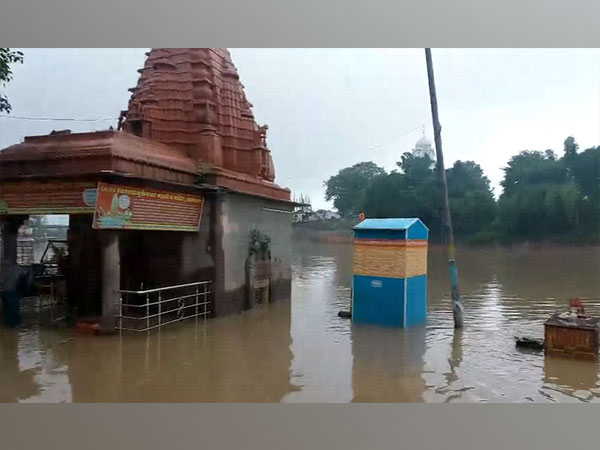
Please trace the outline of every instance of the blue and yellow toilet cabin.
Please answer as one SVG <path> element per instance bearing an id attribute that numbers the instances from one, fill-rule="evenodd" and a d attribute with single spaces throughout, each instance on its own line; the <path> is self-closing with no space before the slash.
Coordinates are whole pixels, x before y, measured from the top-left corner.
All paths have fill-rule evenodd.
<path id="1" fill-rule="evenodd" d="M 354 227 L 353 256 L 353 279 L 352 320 L 357 323 L 364 323 L 400 327 L 423 324 L 426 319 L 428 229 L 419 218 L 390 218 L 388 219 L 366 219 Z"/>

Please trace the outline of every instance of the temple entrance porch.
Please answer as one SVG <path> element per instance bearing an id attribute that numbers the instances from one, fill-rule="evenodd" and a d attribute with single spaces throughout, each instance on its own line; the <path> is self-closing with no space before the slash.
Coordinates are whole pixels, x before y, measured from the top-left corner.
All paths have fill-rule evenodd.
<path id="1" fill-rule="evenodd" d="M 98 190 L 101 186 L 118 187 L 113 199 L 122 202 L 104 216 L 113 218 L 123 214 L 131 220 L 127 223 L 102 222 L 93 193 L 88 186 L 80 194 L 81 205 L 72 205 L 76 196 L 66 194 L 67 187 L 79 189 L 84 181 L 71 181 L 67 184 L 56 181 L 40 181 L 20 184 L 19 204 L 10 200 L 11 183 L 2 183 L 1 189 L 8 204 L 0 217 L 2 237 L 2 291 L 5 298 L 3 312 L 10 314 L 11 305 L 19 304 L 16 299 L 28 295 L 41 296 L 42 277 L 46 284 L 54 286 L 53 295 L 64 307 L 66 319 L 72 321 L 86 319 L 98 323 L 102 330 L 111 331 L 115 329 L 119 306 L 119 291 L 141 291 L 185 284 L 212 281 L 215 264 L 211 254 L 209 219 L 212 199 L 205 201 L 208 188 L 187 188 L 112 176 L 98 181 Z M 18 229 L 29 219 L 29 213 L 43 212 L 69 213 L 67 238 L 64 242 L 65 252 L 53 262 L 60 267 L 54 277 L 49 277 L 40 263 L 19 265 L 17 247 Z M 204 302 L 212 301 L 210 296 L 204 295 Z M 85 196 L 91 207 L 85 209 Z M 144 201 L 146 195 L 153 200 Z"/>

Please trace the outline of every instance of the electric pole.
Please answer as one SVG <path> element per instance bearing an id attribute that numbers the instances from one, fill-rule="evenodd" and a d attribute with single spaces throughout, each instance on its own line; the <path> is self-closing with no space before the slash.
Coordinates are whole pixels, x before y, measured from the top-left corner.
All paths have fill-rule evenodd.
<path id="1" fill-rule="evenodd" d="M 454 324 L 455 328 L 462 328 L 463 324 L 463 309 L 458 288 L 458 274 L 455 262 L 455 252 L 453 231 L 448 194 L 448 190 L 442 150 L 441 131 L 441 126 L 439 120 L 433 66 L 431 53 L 431 49 L 427 48 L 425 50 L 431 107 L 433 123 L 438 175 L 443 195 L 443 217 L 447 230 L 447 237 L 448 243 L 447 254 L 448 258 L 451 287 L 451 294 L 453 302 L 453 310 Z"/>

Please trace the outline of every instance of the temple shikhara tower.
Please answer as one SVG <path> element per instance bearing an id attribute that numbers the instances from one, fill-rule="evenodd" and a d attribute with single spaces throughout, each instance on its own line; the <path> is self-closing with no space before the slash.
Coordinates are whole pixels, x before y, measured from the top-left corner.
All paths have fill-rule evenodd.
<path id="1" fill-rule="evenodd" d="M 122 323 L 122 290 L 136 291 L 203 282 L 203 289 L 210 284 L 209 313 L 218 315 L 239 311 L 262 299 L 273 301 L 290 296 L 290 246 L 293 203 L 290 199 L 290 191 L 275 184 L 275 169 L 266 138 L 267 126 L 257 123 L 228 49 L 197 48 L 193 49 L 154 49 L 150 50 L 136 86 L 132 88 L 127 110 L 121 112 L 117 129 L 88 133 L 54 132 L 49 135 L 26 137 L 23 142 L 0 151 L 0 217 L 3 238 L 2 271 L 6 274 L 15 272 L 16 232 L 29 215 L 69 214 L 69 253 L 66 273 L 68 306 L 78 316 L 101 317 L 103 326 L 111 329 Z M 253 246 L 262 249 L 258 254 L 249 250 Z"/>
<path id="2" fill-rule="evenodd" d="M 184 150 L 190 157 L 199 162 L 215 184 L 283 199 L 289 200 L 289 193 L 272 184 L 275 179 L 275 172 L 271 155 L 266 143 L 267 126 L 259 126 L 256 122 L 236 69 L 226 49 L 200 49 L 154 49 L 148 53 L 145 67 L 140 70 L 140 77 L 137 86 L 131 89 L 132 94 L 127 111 L 122 112 L 120 126 L 125 132 Z"/>

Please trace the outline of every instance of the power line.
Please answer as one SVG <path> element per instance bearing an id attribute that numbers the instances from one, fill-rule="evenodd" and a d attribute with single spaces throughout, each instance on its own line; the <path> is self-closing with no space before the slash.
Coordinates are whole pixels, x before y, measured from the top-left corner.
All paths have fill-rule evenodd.
<path id="1" fill-rule="evenodd" d="M 397 137 L 394 141 L 394 142 L 398 140 L 398 139 L 407 135 L 419 129 L 424 128 L 424 125 L 420 125 L 401 134 L 397 136 Z M 386 144 L 380 144 L 373 146 L 369 147 L 369 150 L 373 150 L 383 146 L 385 145 L 389 145 L 390 143 Z"/>
<path id="2" fill-rule="evenodd" d="M 17 116 L 0 114 L 0 118 L 36 121 L 63 121 L 86 122 L 96 122 L 107 121 L 118 120 L 118 118 L 106 118 L 88 119 L 66 118 L 60 118 L 38 117 L 33 117 Z"/>

